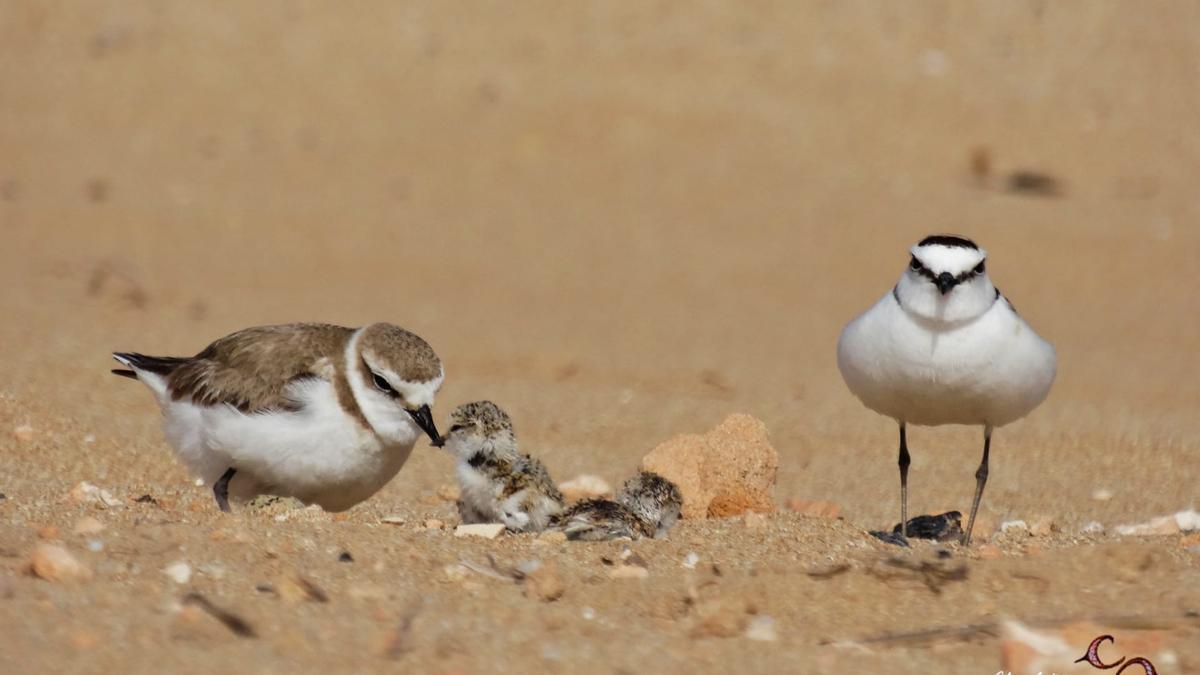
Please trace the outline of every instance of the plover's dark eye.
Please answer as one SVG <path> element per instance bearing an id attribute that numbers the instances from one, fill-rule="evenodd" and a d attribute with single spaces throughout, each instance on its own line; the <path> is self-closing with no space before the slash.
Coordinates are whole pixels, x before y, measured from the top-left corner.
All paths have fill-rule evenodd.
<path id="1" fill-rule="evenodd" d="M 975 274 L 982 274 L 985 270 L 985 265 L 983 260 L 973 270 Z"/>
<path id="2" fill-rule="evenodd" d="M 909 268 L 913 270 L 920 270 L 922 267 L 922 265 L 914 255 L 910 262 Z"/>
<path id="3" fill-rule="evenodd" d="M 380 374 L 372 373 L 373 382 L 377 389 L 390 396 L 396 396 L 397 393 L 386 380 Z"/>

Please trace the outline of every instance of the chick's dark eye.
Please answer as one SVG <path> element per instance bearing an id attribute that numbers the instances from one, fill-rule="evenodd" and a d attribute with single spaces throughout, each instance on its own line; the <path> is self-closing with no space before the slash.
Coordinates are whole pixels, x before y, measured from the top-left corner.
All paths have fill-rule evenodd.
<path id="1" fill-rule="evenodd" d="M 454 433 L 462 430 L 466 427 L 460 424 L 456 424 L 449 427 L 448 433 Z"/>
<path id="2" fill-rule="evenodd" d="M 984 273 L 985 269 L 985 265 L 982 260 L 973 270 L 975 274 L 980 274 Z"/>
<path id="3" fill-rule="evenodd" d="M 919 270 L 922 266 L 915 256 L 910 260 L 909 268 L 913 270 Z"/>
<path id="4" fill-rule="evenodd" d="M 373 382 L 376 388 L 390 396 L 395 396 L 396 392 L 386 380 L 379 374 L 372 373 Z"/>

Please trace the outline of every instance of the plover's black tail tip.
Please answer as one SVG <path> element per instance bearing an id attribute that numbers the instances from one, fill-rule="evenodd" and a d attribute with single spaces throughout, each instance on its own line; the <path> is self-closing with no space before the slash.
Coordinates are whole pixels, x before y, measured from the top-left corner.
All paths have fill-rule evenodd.
<path id="1" fill-rule="evenodd" d="M 119 369 L 112 369 L 111 372 L 116 375 L 133 379 L 138 379 L 136 374 L 133 370 Z"/>
<path id="2" fill-rule="evenodd" d="M 114 359 L 123 365 L 127 366 L 133 370 L 119 369 L 112 370 L 116 374 L 136 378 L 134 371 L 141 370 L 161 375 L 167 375 L 188 360 L 176 357 L 161 357 L 149 356 L 137 353 L 115 352 L 112 355 Z M 129 375 L 125 373 L 134 373 Z"/>

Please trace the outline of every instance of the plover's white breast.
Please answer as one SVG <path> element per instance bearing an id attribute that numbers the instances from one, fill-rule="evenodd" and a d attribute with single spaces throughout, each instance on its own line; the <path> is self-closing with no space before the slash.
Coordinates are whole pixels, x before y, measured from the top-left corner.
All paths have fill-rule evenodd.
<path id="1" fill-rule="evenodd" d="M 396 475 L 409 456 L 417 440 L 415 433 L 410 442 L 386 446 L 340 406 L 332 383 L 313 377 L 289 385 L 289 397 L 301 404 L 294 410 L 244 413 L 226 404 L 203 406 L 186 399 L 168 401 L 164 408 L 164 431 L 179 457 L 208 482 L 214 482 L 228 466 L 238 466 L 238 473 L 230 484 L 230 495 L 244 500 L 263 493 L 294 497 L 332 511 L 344 510 L 369 497 Z"/>
<path id="2" fill-rule="evenodd" d="M 845 327 L 838 344 L 838 365 L 851 391 L 869 408 L 892 418 L 917 425 L 970 424 L 1001 426 L 1026 415 L 1045 399 L 1055 376 L 1055 353 L 1052 346 L 1037 335 L 1013 310 L 1002 296 L 986 312 L 974 319 L 955 324 L 945 324 L 918 317 L 904 310 L 890 292 L 870 309 Z"/>

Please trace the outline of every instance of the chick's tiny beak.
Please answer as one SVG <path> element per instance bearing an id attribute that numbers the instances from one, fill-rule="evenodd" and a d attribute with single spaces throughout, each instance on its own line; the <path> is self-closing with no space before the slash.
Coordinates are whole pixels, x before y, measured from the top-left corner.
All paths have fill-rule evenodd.
<path id="1" fill-rule="evenodd" d="M 957 279 L 952 275 L 947 272 L 942 272 L 936 277 L 935 282 L 941 294 L 944 295 L 948 293 L 957 283 Z"/>
<path id="2" fill-rule="evenodd" d="M 419 427 L 429 436 L 432 444 L 436 447 L 441 447 L 442 439 L 433 420 L 430 409 L 428 405 L 423 405 L 415 410 L 407 410 Z"/>

